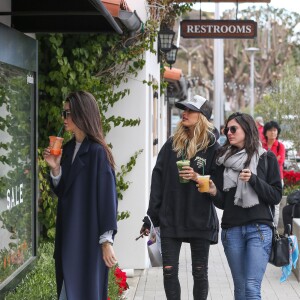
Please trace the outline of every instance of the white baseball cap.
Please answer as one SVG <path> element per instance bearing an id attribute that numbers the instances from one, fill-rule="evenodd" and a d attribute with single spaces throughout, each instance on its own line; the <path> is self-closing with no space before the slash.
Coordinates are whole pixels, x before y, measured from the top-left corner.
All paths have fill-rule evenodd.
<path id="1" fill-rule="evenodd" d="M 191 98 L 191 99 L 183 101 L 178 101 L 180 102 L 175 103 L 175 106 L 180 109 L 184 109 L 189 108 L 190 110 L 202 113 L 208 120 L 211 118 L 212 110 L 212 108 L 208 100 L 201 96 L 197 95 L 196 95 Z"/>

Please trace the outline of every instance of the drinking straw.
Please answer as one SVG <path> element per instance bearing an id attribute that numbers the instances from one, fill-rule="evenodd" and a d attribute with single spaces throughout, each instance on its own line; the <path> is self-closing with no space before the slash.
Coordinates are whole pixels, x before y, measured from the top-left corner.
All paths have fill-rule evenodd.
<path id="1" fill-rule="evenodd" d="M 61 132 L 64 126 L 65 125 L 62 125 L 59 131 L 57 136 L 60 137 Z"/>
<path id="2" fill-rule="evenodd" d="M 204 164 L 202 167 L 202 174 L 204 177 Z"/>

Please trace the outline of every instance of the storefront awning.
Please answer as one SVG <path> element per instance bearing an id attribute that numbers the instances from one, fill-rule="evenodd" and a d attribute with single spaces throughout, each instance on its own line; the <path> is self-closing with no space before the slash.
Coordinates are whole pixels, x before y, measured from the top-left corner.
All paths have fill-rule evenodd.
<path id="1" fill-rule="evenodd" d="M 11 0 L 11 12 L 0 12 L 0 15 L 11 15 L 11 26 L 19 31 L 28 33 L 51 32 L 73 33 L 96 32 L 116 32 L 122 35 L 124 26 L 126 26 L 120 17 L 125 13 L 131 16 L 137 12 L 132 13 L 129 8 L 125 0 L 46 0 Z"/>
<path id="2" fill-rule="evenodd" d="M 269 3 L 272 1 L 270 0 L 175 0 L 173 1 L 178 3 L 189 2 L 203 2 L 218 3 L 222 2 L 243 3 L 248 3 L 252 2 L 261 3 Z"/>

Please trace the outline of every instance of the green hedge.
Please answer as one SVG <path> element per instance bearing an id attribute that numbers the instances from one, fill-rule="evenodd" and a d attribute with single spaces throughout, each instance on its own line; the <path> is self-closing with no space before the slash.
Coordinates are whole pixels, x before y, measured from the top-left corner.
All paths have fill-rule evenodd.
<path id="1" fill-rule="evenodd" d="M 47 243 L 42 243 L 39 247 L 38 259 L 36 264 L 32 271 L 27 274 L 21 282 L 16 288 L 16 289 L 6 294 L 4 300 L 53 300 L 57 300 L 56 289 L 55 271 L 53 255 L 54 249 L 54 244 L 50 242 L 45 242 Z M 110 300 L 117 300 L 121 299 L 121 295 L 119 295 L 119 288 L 118 281 L 115 276 L 115 268 L 112 268 L 109 274 L 109 295 Z"/>

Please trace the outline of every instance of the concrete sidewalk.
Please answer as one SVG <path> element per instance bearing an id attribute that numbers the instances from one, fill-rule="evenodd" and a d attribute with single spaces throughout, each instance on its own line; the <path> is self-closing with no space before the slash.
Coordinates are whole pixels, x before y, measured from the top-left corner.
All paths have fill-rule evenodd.
<path id="1" fill-rule="evenodd" d="M 209 260 L 209 286 L 210 286 L 208 299 L 217 300 L 225 299 L 226 300 L 233 300 L 233 284 L 230 271 L 223 249 L 222 243 L 220 242 L 216 245 L 211 246 Z M 142 270 L 135 270 L 135 274 L 133 278 L 128 278 L 129 289 L 126 295 L 127 300 L 166 300 L 163 285 L 163 274 L 161 267 Z M 287 299 L 292 300 L 300 299 L 300 284 L 293 273 L 289 277 L 287 281 L 280 283 L 281 269 L 268 264 L 267 270 L 262 285 L 262 300 L 274 300 L 278 299 L 283 300 Z M 189 244 L 183 244 L 180 255 L 179 270 L 179 277 L 181 285 L 181 300 L 193 300 L 192 289 L 193 291 L 193 282 L 191 266 L 191 256 Z"/>
<path id="2" fill-rule="evenodd" d="M 209 283 L 210 287 L 208 299 L 217 300 L 225 299 L 226 300 L 233 300 L 233 284 L 229 267 L 221 244 L 211 246 L 209 262 Z M 128 279 L 130 288 L 126 296 L 128 300 L 166 300 L 163 285 L 162 267 L 146 269 L 142 271 L 135 270 L 135 276 Z M 283 300 L 287 299 L 292 300 L 300 299 L 300 284 L 293 273 L 291 274 L 286 282 L 280 284 L 281 269 L 273 266 L 269 264 L 263 281 L 262 290 L 262 300 L 273 300 L 278 299 Z M 181 286 L 181 300 L 193 299 L 192 293 L 193 285 L 193 280 L 191 270 L 191 261 L 189 244 L 184 244 L 181 251 L 179 269 L 180 267 L 179 275 Z"/>

